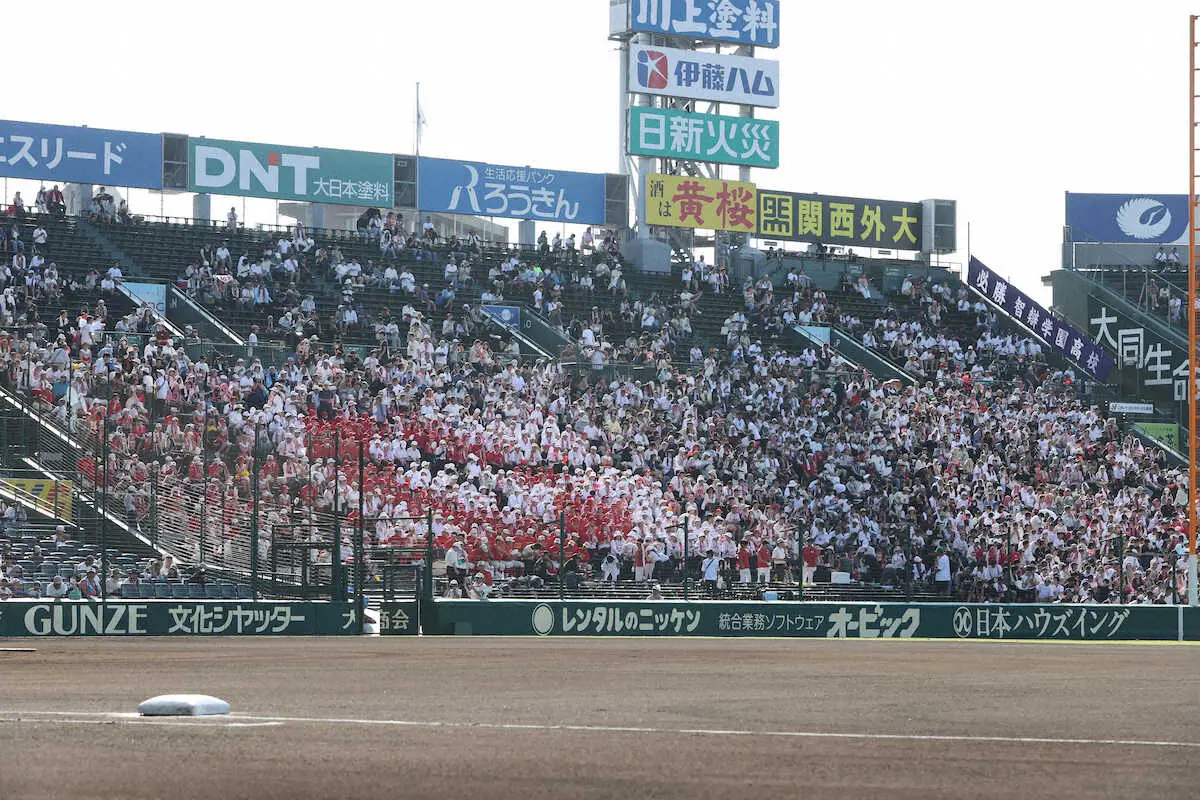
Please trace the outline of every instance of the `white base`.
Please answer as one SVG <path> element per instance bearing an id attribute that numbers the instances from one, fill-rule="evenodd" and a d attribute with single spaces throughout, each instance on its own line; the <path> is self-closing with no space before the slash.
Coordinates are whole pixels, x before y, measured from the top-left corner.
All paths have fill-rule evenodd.
<path id="1" fill-rule="evenodd" d="M 139 713 L 145 716 L 194 716 L 221 715 L 230 713 L 230 706 L 228 702 L 211 696 L 188 694 L 173 694 L 150 698 L 139 705 Z"/>

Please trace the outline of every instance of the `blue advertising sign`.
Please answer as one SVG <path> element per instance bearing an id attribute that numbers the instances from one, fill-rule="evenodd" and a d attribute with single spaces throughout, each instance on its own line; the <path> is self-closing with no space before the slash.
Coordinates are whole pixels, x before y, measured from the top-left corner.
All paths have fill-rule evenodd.
<path id="1" fill-rule="evenodd" d="M 485 305 L 480 306 L 483 313 L 500 323 L 508 327 L 520 329 L 520 306 L 496 305 Z"/>
<path id="2" fill-rule="evenodd" d="M 1182 194 L 1145 195 L 1141 194 L 1083 194 L 1066 192 L 1066 224 L 1070 230 L 1070 238 L 1072 242 L 1164 244 L 1187 244 L 1188 197 Z"/>
<path id="3" fill-rule="evenodd" d="M 779 46 L 779 0 L 629 0 L 629 30 L 687 36 L 692 38 L 772 48 Z"/>
<path id="4" fill-rule="evenodd" d="M 1033 332 L 1058 354 L 1075 364 L 1090 377 L 1100 382 L 1106 382 L 1115 364 L 1115 359 L 1091 338 L 1057 317 L 988 268 L 973 256 L 969 263 L 967 284 L 988 301 Z"/>
<path id="5" fill-rule="evenodd" d="M 102 129 L 0 120 L 0 176 L 61 183 L 69 182 L 153 189 L 162 189 L 163 139 L 161 135 Z"/>
<path id="6" fill-rule="evenodd" d="M 605 175 L 599 174 L 570 172 L 421 157 L 418 163 L 418 204 L 421 211 L 453 213 L 586 224 L 605 224 Z"/>

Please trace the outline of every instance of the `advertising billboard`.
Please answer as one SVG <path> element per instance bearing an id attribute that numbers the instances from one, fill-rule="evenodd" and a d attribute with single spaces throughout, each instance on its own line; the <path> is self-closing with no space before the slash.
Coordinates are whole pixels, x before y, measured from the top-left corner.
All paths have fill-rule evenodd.
<path id="1" fill-rule="evenodd" d="M 779 0 L 629 0 L 628 30 L 633 31 L 685 36 L 698 39 L 773 48 L 779 46 Z"/>
<path id="2" fill-rule="evenodd" d="M 198 138 L 190 138 L 190 143 L 189 191 L 217 194 L 362 206 L 392 207 L 394 172 L 393 155 Z"/>
<path id="3" fill-rule="evenodd" d="M 631 107 L 630 111 L 628 152 L 633 155 L 711 162 L 772 169 L 779 167 L 779 125 L 777 121 L 752 119 L 643 107 Z"/>
<path id="4" fill-rule="evenodd" d="M 600 225 L 605 223 L 605 174 L 597 174 L 421 157 L 419 161 L 419 209 L 423 211 Z"/>
<path id="5" fill-rule="evenodd" d="M 645 200 L 646 204 L 645 222 L 652 225 L 754 233 L 756 213 L 756 186 L 752 183 L 656 174 L 646 176 Z"/>
<path id="6" fill-rule="evenodd" d="M 1185 347 L 1155 327 L 1150 326 L 1106 302 L 1104 298 L 1089 294 L 1087 299 L 1088 317 L 1088 331 L 1098 344 L 1109 346 L 1116 353 L 1119 365 L 1139 398 L 1167 405 L 1188 402 L 1188 354 Z"/>
<path id="7" fill-rule="evenodd" d="M 922 233 L 922 203 L 794 193 L 760 189 L 758 193 L 758 236 L 773 239 L 900 250 L 920 250 Z"/>
<path id="8" fill-rule="evenodd" d="M 1066 220 L 1072 242 L 1163 244 L 1187 244 L 1188 198 L 1183 194 L 1084 194 L 1067 192 L 1066 197 Z"/>
<path id="9" fill-rule="evenodd" d="M 67 182 L 152 189 L 162 189 L 162 135 L 83 127 L 54 125 L 3 120 L 0 124 L 0 176 L 60 183 Z"/>
<path id="10" fill-rule="evenodd" d="M 1064 321 L 1054 316 L 1046 309 L 1006 281 L 976 258 L 972 257 L 969 263 L 967 283 L 988 301 L 1022 324 L 1045 342 L 1051 349 L 1077 366 L 1088 376 L 1100 382 L 1106 382 L 1115 365 L 1115 359 L 1100 346 L 1104 340 L 1098 335 L 1096 341 Z"/>
<path id="11" fill-rule="evenodd" d="M 779 62 L 741 56 L 698 52 L 658 46 L 632 45 L 629 50 L 629 92 L 685 98 L 720 103 L 769 107 L 779 107 Z"/>

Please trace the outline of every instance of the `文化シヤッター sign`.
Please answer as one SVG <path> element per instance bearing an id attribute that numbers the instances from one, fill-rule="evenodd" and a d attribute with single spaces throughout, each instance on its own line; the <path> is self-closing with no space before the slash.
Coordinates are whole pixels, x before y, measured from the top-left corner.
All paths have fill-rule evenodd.
<path id="1" fill-rule="evenodd" d="M 194 192 L 347 205 L 393 207 L 393 155 L 318 148 L 294 147 L 213 139 L 191 138 L 190 142 L 189 189 Z"/>

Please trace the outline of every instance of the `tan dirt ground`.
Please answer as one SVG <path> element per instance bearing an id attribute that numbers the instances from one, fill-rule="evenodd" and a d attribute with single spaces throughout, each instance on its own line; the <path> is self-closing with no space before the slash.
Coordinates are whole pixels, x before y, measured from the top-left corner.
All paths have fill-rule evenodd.
<path id="1" fill-rule="evenodd" d="M 281 798 L 731 798 L 1063 798 L 1200 797 L 1200 747 L 1196 746 L 1200 704 L 1200 649 L 1188 646 L 712 639 L 396 638 L 349 639 L 96 639 L 0 640 L 0 646 L 35 646 L 37 653 L 0 653 L 0 800 L 71 798 Z M 228 699 L 236 716 L 155 724 L 105 713 L 134 711 L 143 698 L 170 692 L 201 692 Z M 806 737 L 780 733 L 900 734 L 901 739 Z M 1063 739 L 1144 740 L 1172 745 L 1067 742 Z M 1052 742 L 979 741 L 988 737 L 1056 739 Z M 448 726 L 365 724 L 362 720 L 392 720 Z M 263 717 L 300 717 L 267 726 Z M 587 726 L 584 730 L 548 729 L 552 725 Z"/>

